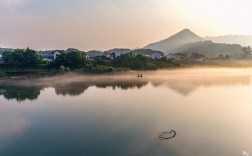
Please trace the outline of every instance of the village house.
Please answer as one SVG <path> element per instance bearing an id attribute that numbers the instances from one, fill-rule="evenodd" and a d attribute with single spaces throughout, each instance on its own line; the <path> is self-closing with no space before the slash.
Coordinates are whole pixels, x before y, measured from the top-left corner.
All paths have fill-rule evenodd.
<path id="1" fill-rule="evenodd" d="M 151 58 L 152 59 L 161 59 L 164 55 L 164 53 L 160 51 L 154 51 L 150 49 L 135 49 L 137 50 L 133 50 L 131 53 L 136 56 L 136 55 L 140 55 Z"/>
<path id="2" fill-rule="evenodd" d="M 114 48 L 116 49 L 107 50 L 109 51 L 104 52 L 106 56 L 106 57 L 111 59 L 112 57 L 112 60 L 115 56 L 115 58 L 120 56 L 123 55 L 130 53 L 132 51 L 130 49 L 126 49 L 120 48 L 122 49 L 118 48 Z"/>
<path id="3" fill-rule="evenodd" d="M 40 51 L 38 52 L 41 57 L 46 61 L 50 62 L 53 61 L 53 56 L 51 52 L 49 51 Z"/>
<path id="4" fill-rule="evenodd" d="M 99 51 L 93 50 L 86 53 L 86 58 L 93 59 L 97 57 L 101 57 L 104 56 L 104 53 Z"/>
<path id="5" fill-rule="evenodd" d="M 5 52 L 0 52 L 0 64 L 4 64 L 3 53 Z"/>
<path id="6" fill-rule="evenodd" d="M 159 51 L 156 51 L 154 52 L 151 54 L 150 53 L 150 58 L 153 59 L 161 59 L 163 56 L 165 54 Z"/>
<path id="7" fill-rule="evenodd" d="M 39 55 L 43 57 L 44 59 L 45 60 L 49 62 L 50 62 L 56 59 L 57 57 L 58 56 L 65 51 L 61 50 L 53 50 L 51 51 L 39 51 Z"/>
<path id="8" fill-rule="evenodd" d="M 178 55 L 171 53 L 166 56 L 168 60 L 180 60 L 180 57 Z"/>
<path id="9" fill-rule="evenodd" d="M 56 60 L 57 56 L 58 56 L 63 52 L 61 51 L 54 51 L 53 56 L 54 56 L 54 60 Z"/>
<path id="10" fill-rule="evenodd" d="M 116 57 L 115 56 L 114 54 L 106 53 L 105 55 L 106 59 L 112 60 Z"/>

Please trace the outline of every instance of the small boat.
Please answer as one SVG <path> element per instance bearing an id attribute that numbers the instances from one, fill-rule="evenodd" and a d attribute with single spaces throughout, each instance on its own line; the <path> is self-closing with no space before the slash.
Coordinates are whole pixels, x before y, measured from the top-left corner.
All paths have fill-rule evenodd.
<path id="1" fill-rule="evenodd" d="M 139 75 L 136 77 L 141 78 L 144 76 L 142 74 L 137 74 Z"/>

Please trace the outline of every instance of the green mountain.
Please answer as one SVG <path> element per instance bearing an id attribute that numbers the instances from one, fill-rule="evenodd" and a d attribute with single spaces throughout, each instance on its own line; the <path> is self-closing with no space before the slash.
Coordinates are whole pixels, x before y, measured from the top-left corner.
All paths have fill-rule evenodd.
<path id="1" fill-rule="evenodd" d="M 252 47 L 252 36 L 238 35 L 224 35 L 226 36 L 221 36 L 209 37 L 205 37 L 204 40 L 210 40 L 216 43 L 220 43 L 233 44 L 239 44 L 243 46 L 248 46 Z"/>
<path id="2" fill-rule="evenodd" d="M 216 57 L 220 55 L 220 54 L 225 55 L 236 57 L 241 56 L 239 55 L 243 53 L 242 50 L 242 46 L 238 44 L 235 44 L 235 42 L 232 42 L 232 44 L 221 43 L 217 43 L 210 41 L 211 40 L 207 41 L 205 40 L 209 38 L 202 38 L 197 35 L 188 29 L 185 29 L 168 38 L 164 40 L 154 43 L 150 44 L 143 48 L 148 49 L 149 49 L 161 51 L 165 53 L 166 55 L 170 53 L 178 53 L 182 52 L 191 53 L 199 53 L 203 54 L 208 57 Z"/>
<path id="3" fill-rule="evenodd" d="M 158 42 L 150 44 L 143 48 L 147 49 L 151 49 L 154 50 L 161 51 L 167 54 L 168 53 L 173 52 L 178 48 L 187 44 L 196 42 L 201 41 L 203 41 L 203 39 L 188 29 L 185 29 L 168 38 Z"/>
<path id="4" fill-rule="evenodd" d="M 237 44 L 231 44 L 215 43 L 211 41 L 201 41 L 199 42 L 192 43 L 182 46 L 174 51 L 176 52 L 174 53 L 185 52 L 190 54 L 191 53 L 199 53 L 204 55 L 208 57 L 217 57 L 221 54 L 224 55 L 228 55 L 232 57 L 240 57 L 240 54 L 242 54 L 242 46 Z"/>

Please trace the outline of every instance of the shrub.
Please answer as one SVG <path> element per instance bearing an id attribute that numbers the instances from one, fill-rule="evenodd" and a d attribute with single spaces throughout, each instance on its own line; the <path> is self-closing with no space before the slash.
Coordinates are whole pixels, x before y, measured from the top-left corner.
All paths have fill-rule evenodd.
<path id="1" fill-rule="evenodd" d="M 95 73 L 102 73 L 113 72 L 116 70 L 112 67 L 110 67 L 99 65 L 98 65 L 95 67 L 94 67 L 90 64 L 91 65 L 87 65 L 83 70 L 84 72 Z"/>
<path id="2" fill-rule="evenodd" d="M 100 73 L 113 72 L 114 70 L 114 68 L 110 67 L 108 67 L 99 65 L 97 66 L 96 67 L 94 71 L 96 73 Z"/>
<path id="3" fill-rule="evenodd" d="M 60 65 L 59 72 L 61 73 L 70 72 L 70 68 L 69 67 L 65 67 L 62 65 L 61 67 Z"/>
<path id="4" fill-rule="evenodd" d="M 109 67 L 107 70 L 107 72 L 114 72 L 115 71 L 113 67 Z"/>
<path id="5" fill-rule="evenodd" d="M 94 68 L 92 64 L 87 64 L 83 69 L 84 72 L 93 72 Z"/>
<path id="6" fill-rule="evenodd" d="M 0 77 L 2 77 L 6 76 L 6 73 L 5 73 L 0 70 Z"/>
<path id="7" fill-rule="evenodd" d="M 147 63 L 147 65 L 145 69 L 148 70 L 157 70 L 158 68 L 155 64 L 151 63 Z"/>

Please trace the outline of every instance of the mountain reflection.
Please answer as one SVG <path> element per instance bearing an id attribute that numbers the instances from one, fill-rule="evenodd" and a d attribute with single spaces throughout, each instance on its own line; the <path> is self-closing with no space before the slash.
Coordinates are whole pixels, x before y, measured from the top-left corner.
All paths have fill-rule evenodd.
<path id="1" fill-rule="evenodd" d="M 42 90 L 45 88 L 51 87 L 55 89 L 55 93 L 58 95 L 69 96 L 78 96 L 82 94 L 91 87 L 104 88 L 112 88 L 113 90 L 120 89 L 124 90 L 139 89 L 145 86 L 150 83 L 153 87 L 166 87 L 178 93 L 183 96 L 187 96 L 197 89 L 201 87 L 220 86 L 226 86 L 241 85 L 248 86 L 250 83 L 250 76 L 214 76 L 205 78 L 191 77 L 187 78 L 183 77 L 164 77 L 161 78 L 157 77 L 147 77 L 142 79 L 130 78 L 126 79 L 122 78 L 116 78 L 112 77 L 108 78 L 88 79 L 77 79 L 73 78 L 67 81 L 56 81 L 48 80 L 44 81 L 38 80 L 31 80 L 31 82 L 27 82 L 27 80 L 21 80 L 14 82 L 0 82 L 0 96 L 2 95 L 5 99 L 10 100 L 15 100 L 21 102 L 27 100 L 36 100 L 39 96 Z"/>
<path id="2" fill-rule="evenodd" d="M 186 96 L 190 94 L 194 91 L 200 87 L 222 86 L 228 86 L 239 85 L 248 86 L 250 83 L 250 76 L 225 76 L 221 77 L 215 76 L 217 77 L 198 78 L 191 78 L 175 79 L 163 80 L 159 80 L 151 81 L 152 85 L 156 87 L 165 86 L 171 89 L 184 96 Z"/>

